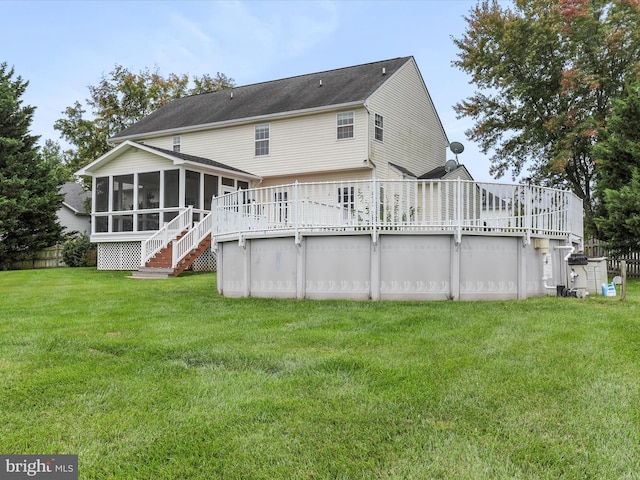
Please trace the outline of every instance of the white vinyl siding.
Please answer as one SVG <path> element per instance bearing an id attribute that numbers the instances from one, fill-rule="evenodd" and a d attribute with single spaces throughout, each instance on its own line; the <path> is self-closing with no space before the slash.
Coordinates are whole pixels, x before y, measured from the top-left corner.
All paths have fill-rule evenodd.
<path id="1" fill-rule="evenodd" d="M 183 149 L 182 153 L 203 157 L 264 177 L 271 176 L 304 175 L 314 173 L 340 171 L 366 168 L 368 152 L 366 135 L 358 135 L 350 141 L 336 141 L 336 111 L 275 120 L 269 123 L 269 162 L 256 162 L 255 151 L 255 124 L 241 125 L 182 134 Z M 356 132 L 365 131 L 368 114 L 364 108 L 354 109 L 354 127 Z M 172 141 L 170 136 L 147 139 L 147 144 L 163 148 Z"/>
<path id="2" fill-rule="evenodd" d="M 300 183 L 323 182 L 351 181 L 364 180 L 372 180 L 372 170 L 368 168 L 357 170 L 326 172 L 320 172 L 312 174 L 291 176 L 285 176 L 267 177 L 260 184 L 261 187 L 275 186 L 294 183 L 297 181 Z"/>
<path id="3" fill-rule="evenodd" d="M 381 178 L 388 178 L 393 175 L 388 166 L 389 162 L 403 167 L 419 176 L 439 166 L 443 166 L 446 160 L 447 140 L 438 116 L 414 61 L 410 60 L 396 72 L 367 100 L 370 110 L 384 117 L 384 142 L 375 141 L 375 114 L 370 115 L 369 131 L 371 150 L 371 159 L 377 166 L 377 175 Z"/>
<path id="4" fill-rule="evenodd" d="M 136 172 L 142 172 L 155 171 L 167 168 L 176 168 L 170 160 L 163 159 L 157 155 L 137 149 L 131 149 L 116 158 L 99 170 L 98 176 L 118 175 L 129 174 Z"/>

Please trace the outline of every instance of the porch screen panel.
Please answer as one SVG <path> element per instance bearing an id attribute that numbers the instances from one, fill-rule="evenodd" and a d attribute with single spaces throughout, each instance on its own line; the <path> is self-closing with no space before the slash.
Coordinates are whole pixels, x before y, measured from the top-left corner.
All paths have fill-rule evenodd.
<path id="1" fill-rule="evenodd" d="M 160 171 L 156 172 L 142 173 L 138 175 L 138 199 L 139 209 L 155 209 L 160 207 Z"/>
<path id="2" fill-rule="evenodd" d="M 95 198 L 96 205 L 95 203 L 96 212 L 107 212 L 109 208 L 109 177 L 101 177 L 97 178 L 96 177 Z"/>
<path id="3" fill-rule="evenodd" d="M 159 229 L 159 213 L 141 213 L 137 215 L 138 221 L 137 231 L 151 231 Z"/>
<path id="4" fill-rule="evenodd" d="M 200 173 L 186 170 L 185 175 L 185 206 L 191 205 L 198 210 L 200 207 Z"/>
<path id="5" fill-rule="evenodd" d="M 164 172 L 164 208 L 177 207 L 179 206 L 179 170 L 168 170 Z"/>
<path id="6" fill-rule="evenodd" d="M 109 231 L 109 217 L 107 216 L 97 216 L 99 217 L 95 217 L 95 232 L 98 233 L 104 233 Z"/>
<path id="7" fill-rule="evenodd" d="M 128 175 L 113 176 L 113 211 L 133 210 L 134 178 L 133 174 Z"/>
<path id="8" fill-rule="evenodd" d="M 204 177 L 204 208 L 207 210 L 211 210 L 212 197 L 218 196 L 218 177 L 216 176 L 205 174 Z"/>
<path id="9" fill-rule="evenodd" d="M 112 220 L 112 232 L 128 232 L 133 231 L 133 215 L 113 215 Z"/>

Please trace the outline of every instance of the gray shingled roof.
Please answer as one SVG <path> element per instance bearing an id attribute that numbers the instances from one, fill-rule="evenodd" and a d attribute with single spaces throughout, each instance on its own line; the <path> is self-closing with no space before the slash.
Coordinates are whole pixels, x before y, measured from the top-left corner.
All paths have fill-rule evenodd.
<path id="1" fill-rule="evenodd" d="M 414 173 L 404 167 L 398 165 L 391 162 L 389 162 L 389 166 L 393 167 L 394 168 L 404 174 L 415 178 L 416 176 Z"/>
<path id="2" fill-rule="evenodd" d="M 239 87 L 228 90 L 180 98 L 157 110 L 130 127 L 115 135 L 114 140 L 128 138 L 160 131 L 170 130 L 263 116 L 274 114 L 363 101 L 367 98 L 394 73 L 413 57 L 404 57 L 304 75 Z"/>
<path id="3" fill-rule="evenodd" d="M 172 151 L 149 145 L 145 145 L 145 147 L 161 152 L 165 154 L 182 160 L 187 161 L 198 163 L 218 168 L 241 173 L 249 175 L 256 176 L 255 175 L 237 168 L 230 166 L 205 158 Z"/>
<path id="4" fill-rule="evenodd" d="M 81 184 L 73 182 L 67 182 L 59 187 L 59 191 L 64 197 L 63 202 L 77 214 L 82 215 L 89 215 L 85 208 L 85 201 L 91 197 L 91 192 L 85 191 Z"/>

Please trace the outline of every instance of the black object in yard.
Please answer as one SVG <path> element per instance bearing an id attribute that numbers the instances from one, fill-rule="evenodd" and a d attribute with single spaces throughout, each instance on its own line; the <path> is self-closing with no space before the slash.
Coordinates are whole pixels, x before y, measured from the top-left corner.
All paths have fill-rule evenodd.
<path id="1" fill-rule="evenodd" d="M 586 255 L 582 253 L 575 253 L 570 255 L 567 261 L 568 265 L 588 265 L 588 259 Z"/>

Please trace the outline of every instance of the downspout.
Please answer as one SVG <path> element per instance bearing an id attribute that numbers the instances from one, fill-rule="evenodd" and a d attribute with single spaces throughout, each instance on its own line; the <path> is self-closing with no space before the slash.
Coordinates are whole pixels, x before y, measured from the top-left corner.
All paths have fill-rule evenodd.
<path id="1" fill-rule="evenodd" d="M 371 160 L 371 148 L 370 125 L 370 121 L 371 113 L 368 106 L 366 99 L 363 103 L 363 106 L 367 113 L 367 155 L 366 162 L 371 163 L 374 167 L 374 172 L 373 170 L 374 178 L 376 173 L 375 168 L 375 164 Z"/>

